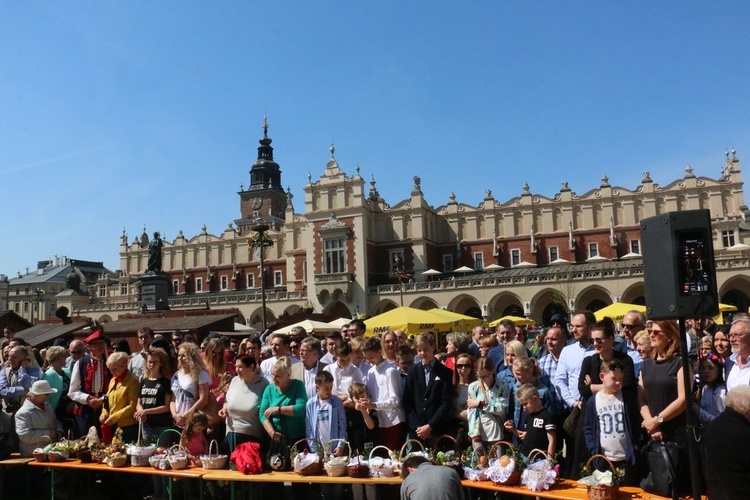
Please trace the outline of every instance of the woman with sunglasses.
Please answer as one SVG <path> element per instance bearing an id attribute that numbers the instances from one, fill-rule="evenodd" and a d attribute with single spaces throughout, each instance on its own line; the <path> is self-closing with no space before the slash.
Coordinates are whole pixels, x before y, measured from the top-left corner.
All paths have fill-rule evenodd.
<path id="1" fill-rule="evenodd" d="M 584 357 L 579 378 L 578 388 L 582 399 L 582 408 L 586 408 L 587 400 L 601 390 L 603 386 L 600 376 L 602 362 L 617 359 L 624 367 L 622 384 L 621 388 L 624 401 L 626 407 L 637 408 L 637 387 L 633 359 L 627 354 L 614 349 L 615 343 L 615 327 L 613 321 L 609 318 L 604 318 L 604 320 L 596 322 L 591 330 L 591 340 L 596 352 L 592 356 Z M 584 425 L 584 418 L 579 418 L 577 430 L 575 436 L 573 463 L 585 463 L 590 456 L 589 452 L 586 446 L 583 429 Z"/>
<path id="2" fill-rule="evenodd" d="M 487 450 L 489 446 L 503 439 L 504 433 L 504 424 L 508 407 L 510 387 L 497 377 L 494 365 L 487 357 L 478 359 L 476 367 L 477 380 L 470 384 L 468 390 L 467 408 L 468 418 L 468 435 L 472 440 L 472 444 L 475 449 L 480 448 Z"/>
<path id="3" fill-rule="evenodd" d="M 453 421 L 452 430 L 450 434 L 457 437 L 461 449 L 465 449 L 468 444 L 465 440 L 467 435 L 466 431 L 468 422 L 468 413 L 467 406 L 469 385 L 473 382 L 477 380 L 474 364 L 474 358 L 469 354 L 463 353 L 456 356 L 453 374 L 454 397 L 453 412 Z"/>
<path id="4" fill-rule="evenodd" d="M 648 329 L 651 340 L 652 352 L 651 358 L 644 360 L 640 374 L 638 389 L 638 403 L 643 421 L 642 425 L 652 440 L 675 442 L 680 449 L 679 468 L 676 472 L 678 480 L 678 494 L 685 494 L 689 486 L 690 473 L 684 465 L 688 464 L 685 408 L 689 394 L 684 389 L 682 363 L 678 328 L 676 321 L 666 320 L 654 320 Z M 689 364 L 689 379 L 693 380 L 692 368 Z"/>

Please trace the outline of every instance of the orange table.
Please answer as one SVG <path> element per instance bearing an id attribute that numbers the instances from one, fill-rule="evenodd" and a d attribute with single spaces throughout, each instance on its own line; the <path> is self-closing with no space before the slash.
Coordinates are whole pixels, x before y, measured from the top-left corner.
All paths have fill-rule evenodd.
<path id="1" fill-rule="evenodd" d="M 510 493 L 530 497 L 550 499 L 571 500 L 584 500 L 588 499 L 586 487 L 579 484 L 575 481 L 564 479 L 560 479 L 548 490 L 537 492 L 533 492 L 524 486 L 501 486 L 493 484 L 491 481 L 478 481 L 463 480 L 462 484 L 467 487 Z M 640 487 L 630 487 L 622 486 L 619 490 L 618 500 L 671 500 L 671 498 L 663 497 L 645 492 Z"/>
<path id="2" fill-rule="evenodd" d="M 34 460 L 33 458 L 21 458 L 19 453 L 13 453 L 9 458 L 4 460 L 0 461 L 0 492 L 5 492 L 5 469 L 13 467 L 21 466 L 25 465 Z M 26 496 L 28 496 L 28 475 L 26 475 L 25 487 L 26 491 Z M 24 473 L 26 470 L 24 467 Z"/>
<path id="3" fill-rule="evenodd" d="M 230 491 L 231 499 L 234 500 L 235 496 L 235 490 L 234 483 L 238 481 L 243 482 L 248 482 L 263 483 L 267 482 L 329 484 L 357 484 L 388 485 L 401 484 L 402 480 L 399 475 L 389 478 L 351 478 L 347 476 L 333 477 L 323 474 L 308 476 L 303 476 L 293 472 L 273 472 L 254 475 L 245 475 L 238 471 L 226 470 L 213 470 L 205 473 L 202 477 L 205 480 L 226 481 L 230 482 Z"/>
<path id="4" fill-rule="evenodd" d="M 70 470 L 96 472 L 103 472 L 101 471 L 135 474 L 165 476 L 169 478 L 169 499 L 172 500 L 172 480 L 176 478 L 185 479 L 201 479 L 208 470 L 201 468 L 191 468 L 180 470 L 159 470 L 152 467 L 136 467 L 128 465 L 116 468 L 102 464 L 94 463 L 83 463 L 79 460 L 70 459 L 64 462 L 42 462 L 32 461 L 27 464 L 31 466 L 49 468 L 51 472 L 51 484 L 54 485 L 54 474 L 55 470 Z M 199 493 L 201 500 L 203 499 L 203 488 L 201 484 Z M 51 500 L 54 500 L 54 488 L 51 486 Z"/>

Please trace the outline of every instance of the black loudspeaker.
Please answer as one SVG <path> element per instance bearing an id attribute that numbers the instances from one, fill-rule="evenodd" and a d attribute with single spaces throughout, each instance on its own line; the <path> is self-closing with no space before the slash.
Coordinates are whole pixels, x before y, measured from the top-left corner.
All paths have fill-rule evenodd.
<path id="1" fill-rule="evenodd" d="M 641 220 L 641 229 L 643 264 L 647 313 L 648 319 L 668 319 L 713 317 L 719 314 L 716 277 L 710 214 L 709 210 L 692 210 L 688 211 L 673 212 Z"/>

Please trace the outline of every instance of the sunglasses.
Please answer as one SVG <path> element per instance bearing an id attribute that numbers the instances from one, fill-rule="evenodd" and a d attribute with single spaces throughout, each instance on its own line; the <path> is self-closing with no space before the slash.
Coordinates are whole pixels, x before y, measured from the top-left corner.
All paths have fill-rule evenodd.
<path id="1" fill-rule="evenodd" d="M 300 347 L 298 346 L 299 345 L 293 344 L 288 347 L 291 349 L 297 349 Z"/>
<path id="2" fill-rule="evenodd" d="M 592 341 L 597 344 L 603 344 L 605 340 L 609 340 L 608 339 L 601 337 L 597 338 L 592 338 Z"/>
<path id="3" fill-rule="evenodd" d="M 654 335 L 663 333 L 663 331 L 662 330 L 648 329 L 647 331 L 649 335 Z"/>
<path id="4" fill-rule="evenodd" d="M 455 365 L 456 369 L 467 369 L 471 368 L 471 365 L 469 364 L 457 364 Z"/>
<path id="5" fill-rule="evenodd" d="M 72 355 L 80 355 L 84 353 L 84 351 L 80 350 L 71 350 L 70 353 Z"/>

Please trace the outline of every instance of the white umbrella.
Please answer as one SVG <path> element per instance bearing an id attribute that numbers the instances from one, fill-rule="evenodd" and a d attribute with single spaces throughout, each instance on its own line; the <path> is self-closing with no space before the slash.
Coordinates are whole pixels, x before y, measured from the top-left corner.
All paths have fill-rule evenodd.
<path id="1" fill-rule="evenodd" d="M 276 333 L 289 334 L 293 328 L 300 326 L 304 328 L 307 333 L 325 333 L 338 330 L 338 328 L 332 326 L 327 323 L 310 320 L 304 320 L 299 322 L 274 331 Z"/>
<path id="2" fill-rule="evenodd" d="M 642 258 L 642 256 L 643 255 L 631 252 L 620 257 L 620 260 L 628 260 L 633 259 Z"/>
<path id="3" fill-rule="evenodd" d="M 559 258 L 550 262 L 551 265 L 561 265 L 570 263 L 571 262 L 565 259 Z"/>
<path id="4" fill-rule="evenodd" d="M 462 266 L 454 270 L 454 272 L 465 273 L 474 272 L 474 269 L 470 268 L 466 266 Z"/>
<path id="5" fill-rule="evenodd" d="M 492 271 L 504 269 L 504 267 L 493 263 L 483 268 L 484 271 Z"/>
<path id="6" fill-rule="evenodd" d="M 441 272 L 431 268 L 421 273 L 422 275 L 433 276 L 439 275 L 443 274 Z"/>
<path id="7" fill-rule="evenodd" d="M 522 261 L 522 262 L 513 266 L 515 268 L 519 268 L 519 267 L 523 268 L 532 267 L 536 267 L 536 264 L 531 263 L 527 261 Z"/>
<path id="8" fill-rule="evenodd" d="M 344 325 L 348 325 L 352 320 L 348 318 L 340 318 L 327 323 L 326 324 L 338 330 L 339 329 Z"/>
<path id="9" fill-rule="evenodd" d="M 240 332 L 250 332 L 257 333 L 256 329 L 251 327 L 244 324 L 235 322 L 234 325 L 234 330 Z"/>

